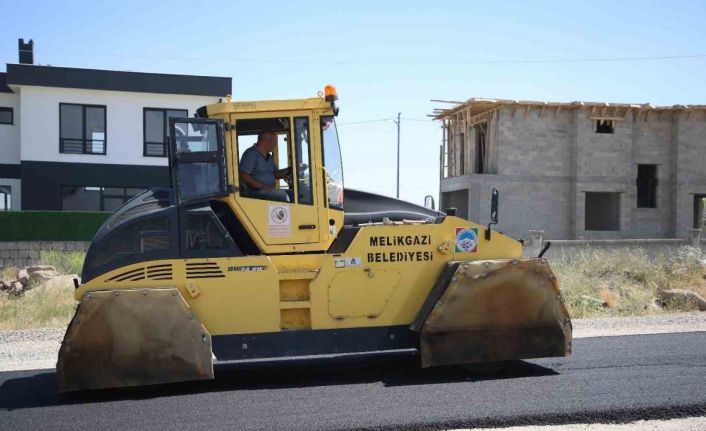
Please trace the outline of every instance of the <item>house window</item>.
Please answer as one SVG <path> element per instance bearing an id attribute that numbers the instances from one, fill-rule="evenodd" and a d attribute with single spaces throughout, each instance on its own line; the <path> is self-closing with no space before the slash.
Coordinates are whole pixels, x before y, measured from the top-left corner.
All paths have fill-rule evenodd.
<path id="1" fill-rule="evenodd" d="M 11 202 L 11 186 L 0 186 L 0 211 L 7 211 L 12 209 Z"/>
<path id="2" fill-rule="evenodd" d="M 179 109 L 144 108 L 143 117 L 143 136 L 144 140 L 143 155 L 149 157 L 165 157 L 167 154 L 166 145 L 169 134 L 168 128 L 170 118 L 184 118 L 188 117 L 188 111 Z"/>
<path id="3" fill-rule="evenodd" d="M 657 165 L 647 165 L 639 164 L 636 183 L 637 187 L 637 208 L 656 208 L 657 176 Z"/>
<path id="4" fill-rule="evenodd" d="M 585 192 L 585 231 L 620 231 L 620 194 L 609 192 Z"/>
<path id="5" fill-rule="evenodd" d="M 62 202 L 62 209 L 74 211 L 104 211 L 113 212 L 119 208 L 130 199 L 144 190 L 137 188 L 113 187 L 83 186 L 61 186 Z"/>
<path id="6" fill-rule="evenodd" d="M 15 124 L 14 123 L 13 108 L 7 107 L 0 107 L 0 124 L 9 125 Z"/>
<path id="7" fill-rule="evenodd" d="M 598 119 L 600 120 L 596 120 L 596 126 L 595 133 L 608 134 L 613 134 L 614 132 L 614 121 L 612 120 L 602 120 Z"/>
<path id="8" fill-rule="evenodd" d="M 106 154 L 106 106 L 60 103 L 60 152 L 71 154 Z"/>

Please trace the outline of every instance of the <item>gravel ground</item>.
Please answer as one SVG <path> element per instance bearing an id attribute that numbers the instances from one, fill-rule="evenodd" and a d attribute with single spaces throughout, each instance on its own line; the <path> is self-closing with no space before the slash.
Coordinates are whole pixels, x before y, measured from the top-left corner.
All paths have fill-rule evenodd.
<path id="1" fill-rule="evenodd" d="M 663 314 L 652 316 L 624 317 L 609 317 L 578 319 L 572 319 L 574 338 L 647 334 L 690 332 L 697 332 L 706 331 L 706 312 L 690 312 L 686 313 Z"/>
<path id="2" fill-rule="evenodd" d="M 575 338 L 648 334 L 706 331 L 706 312 L 693 312 L 691 313 L 665 314 L 656 316 L 578 319 L 573 320 L 574 329 L 573 334 Z M 65 330 L 64 328 L 45 328 L 41 329 L 12 331 L 0 331 L 0 372 L 4 371 L 42 369 L 55 367 L 57 355 Z"/>
<path id="3" fill-rule="evenodd" d="M 23 370 L 51 368 L 55 367 L 58 351 L 65 332 L 65 328 L 44 328 L 39 329 L 8 331 L 0 331 L 0 371 Z"/>
<path id="4" fill-rule="evenodd" d="M 706 430 L 706 417 L 695 417 L 693 418 L 684 418 L 668 420 L 656 420 L 640 421 L 624 424 L 579 424 L 567 425 L 545 426 L 536 426 L 518 427 L 483 429 L 483 431 L 673 431 L 696 430 Z M 453 430 L 456 431 L 471 431 L 469 430 Z"/>

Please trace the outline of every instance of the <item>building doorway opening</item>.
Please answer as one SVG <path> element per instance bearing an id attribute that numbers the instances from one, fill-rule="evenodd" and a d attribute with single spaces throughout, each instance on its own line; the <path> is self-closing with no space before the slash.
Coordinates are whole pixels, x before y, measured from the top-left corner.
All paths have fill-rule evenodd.
<path id="1" fill-rule="evenodd" d="M 468 189 L 446 192 L 441 194 L 441 204 L 440 208 L 442 211 L 452 207 L 457 209 L 456 215 L 461 218 L 468 219 Z"/>
<path id="2" fill-rule="evenodd" d="M 701 229 L 703 230 L 706 225 L 706 194 L 698 194 L 694 196 L 694 220 L 693 227 L 696 229 Z"/>

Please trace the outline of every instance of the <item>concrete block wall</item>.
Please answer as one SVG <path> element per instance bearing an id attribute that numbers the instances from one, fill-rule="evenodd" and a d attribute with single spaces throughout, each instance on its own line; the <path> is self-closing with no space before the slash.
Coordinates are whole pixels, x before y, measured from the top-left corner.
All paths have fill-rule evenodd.
<path id="1" fill-rule="evenodd" d="M 682 114 L 678 116 L 675 134 L 676 136 L 677 158 L 676 162 L 677 170 L 675 189 L 676 193 L 675 205 L 676 209 L 676 234 L 681 237 L 693 227 L 694 195 L 706 195 L 706 127 L 706 113 L 694 113 L 691 118 L 687 119 L 687 114 Z"/>
<path id="2" fill-rule="evenodd" d="M 693 225 L 695 195 L 706 194 L 706 113 L 694 112 L 687 121 L 687 113 L 651 110 L 647 118 L 645 112 L 632 111 L 622 120 L 615 120 L 613 134 L 597 134 L 590 109 L 564 109 L 557 113 L 554 108 L 545 109 L 534 107 L 525 112 L 525 107 L 504 107 L 499 110 L 497 150 L 498 174 L 472 174 L 441 180 L 441 191 L 467 190 L 469 194 L 468 218 L 479 223 L 487 217 L 486 198 L 493 187 L 499 187 L 501 195 L 501 223 L 509 234 L 522 237 L 529 228 L 542 228 L 551 239 L 685 238 Z M 585 231 L 585 192 L 614 192 L 620 195 L 620 231 Z M 638 164 L 657 164 L 657 208 L 637 208 L 637 178 Z M 470 159 L 475 148 L 468 146 L 465 153 Z"/>
<path id="3" fill-rule="evenodd" d="M 11 267 L 18 267 L 42 264 L 41 257 L 41 251 L 56 251 L 61 252 L 78 251 L 85 252 L 88 248 L 91 242 L 79 241 L 10 241 L 8 242 L 0 242 L 0 268 Z"/>
<path id="4" fill-rule="evenodd" d="M 550 176 L 571 176 L 571 170 L 568 162 L 571 157 L 572 111 L 566 110 L 561 111 L 557 115 L 555 111 L 545 110 L 544 114 L 540 108 L 530 108 L 526 115 L 524 109 L 502 108 L 499 116 L 498 159 L 498 175 L 533 176 L 539 177 Z"/>
<path id="5" fill-rule="evenodd" d="M 651 114 L 646 122 L 644 113 L 633 119 L 632 115 L 628 117 L 633 129 L 633 138 L 631 182 L 625 197 L 631 203 L 628 237 L 633 238 L 675 238 L 674 219 L 674 200 L 673 177 L 676 168 L 672 163 L 675 145 L 673 137 L 674 131 L 674 115 L 670 112 L 664 112 L 660 114 Z M 635 186 L 635 179 L 637 175 L 637 164 L 652 164 L 657 165 L 657 187 L 656 208 L 637 208 L 637 190 Z"/>
<path id="6" fill-rule="evenodd" d="M 590 110 L 574 110 L 576 127 L 575 160 L 575 219 L 573 236 L 568 238 L 583 239 L 625 238 L 629 227 L 631 204 L 627 195 L 631 186 L 630 174 L 632 170 L 632 149 L 633 133 L 632 122 L 628 120 L 614 121 L 614 134 L 595 133 L 596 123 L 590 117 Z M 586 223 L 586 215 L 585 198 L 587 192 L 611 192 L 620 194 L 620 231 L 590 231 L 585 229 Z"/>

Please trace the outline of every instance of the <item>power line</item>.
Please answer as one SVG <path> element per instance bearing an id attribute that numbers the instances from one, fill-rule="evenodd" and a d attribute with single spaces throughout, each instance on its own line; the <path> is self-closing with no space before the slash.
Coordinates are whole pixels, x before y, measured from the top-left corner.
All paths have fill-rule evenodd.
<path id="1" fill-rule="evenodd" d="M 382 118 L 384 119 L 379 119 L 367 120 L 359 121 L 344 123 L 337 123 L 337 126 L 353 125 L 358 124 L 365 124 L 367 123 L 382 122 L 395 120 L 392 118 Z"/>
<path id="2" fill-rule="evenodd" d="M 67 51 L 35 50 L 34 53 L 43 53 L 76 56 L 85 56 L 161 60 L 202 61 L 245 63 L 299 64 L 358 65 L 362 64 L 377 65 L 480 65 L 507 64 L 532 64 L 555 63 L 587 63 L 612 62 L 650 61 L 706 58 L 706 54 L 694 54 L 651 56 L 596 57 L 578 58 L 513 59 L 465 60 L 450 60 L 446 59 L 430 60 L 409 59 L 389 60 L 344 60 L 300 59 L 266 59 L 262 58 L 204 57 L 155 56 L 91 53 L 71 52 Z M 17 49 L 0 49 L 0 51 L 8 51 L 17 52 Z"/>
<path id="3" fill-rule="evenodd" d="M 430 119 L 420 119 L 414 118 L 402 117 L 402 120 L 410 121 L 425 122 L 429 122 L 434 121 L 436 120 Z"/>
<path id="4" fill-rule="evenodd" d="M 384 118 L 380 119 L 377 119 L 357 121 L 353 122 L 341 123 L 337 123 L 338 126 L 361 124 L 380 122 L 392 121 L 396 121 L 396 118 Z M 401 120 L 409 121 L 426 122 L 431 122 L 435 120 L 429 119 L 419 119 L 415 118 L 401 117 Z"/>

